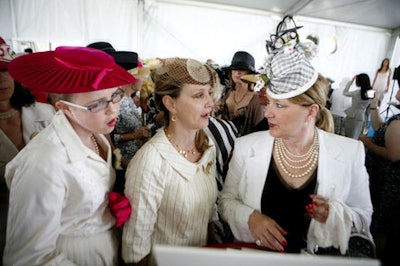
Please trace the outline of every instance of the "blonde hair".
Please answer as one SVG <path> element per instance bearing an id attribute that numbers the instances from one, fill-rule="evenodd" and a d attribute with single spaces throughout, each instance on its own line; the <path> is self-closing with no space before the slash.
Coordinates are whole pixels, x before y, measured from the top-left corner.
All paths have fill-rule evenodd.
<path id="1" fill-rule="evenodd" d="M 329 82 L 320 74 L 319 74 L 316 82 L 305 92 L 299 95 L 289 99 L 288 100 L 296 104 L 305 106 L 309 106 L 316 103 L 319 107 L 319 111 L 316 118 L 316 126 L 321 129 L 328 132 L 333 133 L 334 131 L 334 125 L 333 118 L 329 110 L 325 107 L 327 99 L 327 95 L 329 90 Z"/>

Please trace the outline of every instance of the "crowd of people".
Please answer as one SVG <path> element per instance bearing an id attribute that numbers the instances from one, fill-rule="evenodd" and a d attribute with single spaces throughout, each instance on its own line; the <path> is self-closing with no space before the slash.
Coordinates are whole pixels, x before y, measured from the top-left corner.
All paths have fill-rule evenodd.
<path id="1" fill-rule="evenodd" d="M 234 52 L 230 65 L 222 68 L 212 62 L 201 62 L 195 59 L 175 57 L 144 60 L 135 51 L 116 51 L 109 42 L 96 42 L 83 47 L 60 46 L 53 51 L 33 52 L 15 56 L 7 43 L 0 37 L 0 193 L 1 203 L 0 253 L 3 265 L 157 265 L 152 248 L 159 244 L 202 247 L 234 242 L 251 243 L 255 247 L 277 252 L 340 255 L 349 255 L 349 238 L 355 232 L 363 234 L 376 244 L 376 257 L 385 265 L 393 265 L 397 238 L 400 234 L 400 145 L 397 139 L 400 132 L 400 114 L 383 121 L 379 111 L 383 97 L 388 90 L 391 73 L 389 58 L 384 59 L 372 82 L 367 74 L 361 73 L 342 83 L 339 89 L 332 90 L 333 80 L 325 77 L 314 68 L 299 41 L 298 28 L 290 16 L 284 18 L 267 44 L 268 57 L 262 69 L 256 69 L 254 56 L 245 51 Z M 367 124 L 373 127 L 374 137 L 367 137 L 364 130 Z M 34 95 L 45 95 L 46 102 L 37 101 Z M 395 98 L 400 102 L 400 89 Z"/>

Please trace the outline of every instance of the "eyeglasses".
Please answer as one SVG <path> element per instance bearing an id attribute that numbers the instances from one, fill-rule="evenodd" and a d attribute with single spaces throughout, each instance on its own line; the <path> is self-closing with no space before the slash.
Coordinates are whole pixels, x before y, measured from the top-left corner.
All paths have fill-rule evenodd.
<path id="1" fill-rule="evenodd" d="M 119 103 L 123 97 L 125 93 L 124 92 L 120 87 L 118 90 L 111 95 L 111 99 L 109 100 L 105 100 L 103 99 L 96 102 L 88 106 L 84 106 L 69 102 L 68 101 L 60 100 L 60 102 L 72 107 L 78 108 L 89 111 L 93 113 L 95 113 L 104 110 L 108 107 L 109 103 Z"/>

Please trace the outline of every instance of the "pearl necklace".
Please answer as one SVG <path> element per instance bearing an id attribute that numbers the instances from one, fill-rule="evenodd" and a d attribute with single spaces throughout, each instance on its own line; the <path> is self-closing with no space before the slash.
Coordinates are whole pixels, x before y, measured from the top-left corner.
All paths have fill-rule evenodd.
<path id="1" fill-rule="evenodd" d="M 167 128 L 165 128 L 164 131 L 169 141 L 175 146 L 178 151 L 178 153 L 182 155 L 183 157 L 187 158 L 188 154 L 190 154 L 194 155 L 198 152 L 196 152 L 196 148 L 193 148 L 189 150 L 185 150 L 180 148 L 179 145 L 174 142 L 170 134 L 167 130 Z"/>
<path id="2" fill-rule="evenodd" d="M 300 178 L 305 176 L 312 172 L 315 168 L 317 164 L 319 155 L 319 142 L 317 132 L 315 132 L 313 142 L 309 150 L 305 154 L 301 155 L 297 155 L 290 153 L 280 138 L 275 139 L 274 148 L 276 152 L 276 156 L 277 162 L 279 166 L 285 174 L 292 178 Z M 301 169 L 305 169 L 304 171 L 298 174 L 294 174 L 293 171 L 289 171 L 288 167 L 289 168 L 297 170 Z M 296 164 L 294 165 L 290 163 Z M 296 159 L 292 158 L 295 157 Z"/>
<path id="3" fill-rule="evenodd" d="M 0 114 L 0 120 L 5 120 L 15 115 L 18 111 L 15 109 L 9 109 L 11 110 L 1 113 Z"/>
<path id="4" fill-rule="evenodd" d="M 97 155 L 100 155 L 99 147 L 96 139 L 93 133 L 91 136 L 92 137 L 90 137 L 94 145 L 95 151 Z"/>

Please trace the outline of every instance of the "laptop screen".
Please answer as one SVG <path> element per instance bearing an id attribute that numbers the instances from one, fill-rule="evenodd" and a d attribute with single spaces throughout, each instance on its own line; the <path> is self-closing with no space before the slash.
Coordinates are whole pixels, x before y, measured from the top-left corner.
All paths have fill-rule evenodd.
<path id="1" fill-rule="evenodd" d="M 222 249 L 195 247 L 168 246 L 160 245 L 156 245 L 153 250 L 158 266 L 246 266 L 320 266 L 336 266 L 340 265 L 355 266 L 379 266 L 380 262 L 374 259 L 352 258 L 302 254 L 285 254 L 274 252 L 245 249 L 240 250 L 234 249 Z"/>

